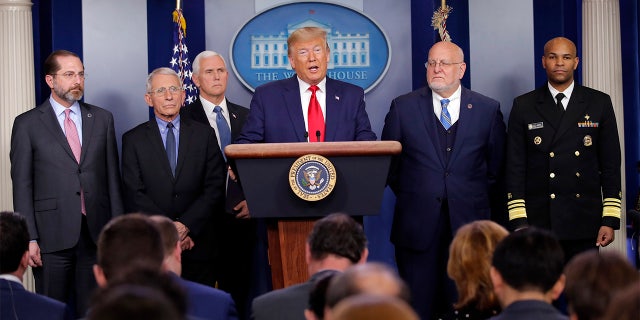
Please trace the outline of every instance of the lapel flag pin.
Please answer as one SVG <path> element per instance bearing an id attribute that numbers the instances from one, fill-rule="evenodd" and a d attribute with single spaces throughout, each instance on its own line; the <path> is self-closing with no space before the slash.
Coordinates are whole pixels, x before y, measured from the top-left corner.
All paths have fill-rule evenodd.
<path id="1" fill-rule="evenodd" d="M 339 102 L 340 98 L 339 96 L 338 96 L 334 96 L 335 100 L 338 100 Z"/>
<path id="2" fill-rule="evenodd" d="M 87 115 L 88 118 L 92 117 L 92 115 L 93 114 L 89 113 Z"/>
<path id="3" fill-rule="evenodd" d="M 472 109 L 473 105 L 472 107 L 472 104 L 468 104 L 467 107 L 468 109 Z"/>

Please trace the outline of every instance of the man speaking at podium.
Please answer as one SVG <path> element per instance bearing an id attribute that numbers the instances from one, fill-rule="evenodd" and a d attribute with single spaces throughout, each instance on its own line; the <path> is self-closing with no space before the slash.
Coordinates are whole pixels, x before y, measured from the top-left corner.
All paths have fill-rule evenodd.
<path id="1" fill-rule="evenodd" d="M 265 142 L 269 143 L 290 142 L 359 141 L 377 140 L 376 134 L 372 132 L 368 116 L 365 109 L 364 90 L 358 86 L 326 77 L 330 56 L 326 30 L 315 27 L 304 27 L 292 32 L 287 41 L 289 62 L 296 73 L 296 77 L 271 82 L 257 87 L 250 105 L 249 116 L 236 143 L 250 143 Z"/>

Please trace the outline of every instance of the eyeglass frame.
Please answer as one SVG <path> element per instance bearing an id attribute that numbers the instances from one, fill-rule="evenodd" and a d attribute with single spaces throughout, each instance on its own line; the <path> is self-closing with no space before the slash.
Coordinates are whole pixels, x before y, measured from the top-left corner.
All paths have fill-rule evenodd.
<path id="1" fill-rule="evenodd" d="M 430 67 L 428 66 L 435 67 L 439 65 L 441 68 L 453 66 L 452 65 L 462 64 L 466 63 L 464 61 L 460 62 L 447 62 L 441 61 L 437 62 L 432 60 L 433 61 L 428 61 L 424 63 L 425 68 L 426 68 Z"/>
<path id="2" fill-rule="evenodd" d="M 178 93 L 183 91 L 182 87 L 175 86 L 174 86 L 167 87 L 161 87 L 151 91 L 147 92 L 147 94 L 157 96 L 155 97 L 160 97 L 164 95 L 168 91 L 172 96 L 178 94 Z"/>
<path id="3" fill-rule="evenodd" d="M 69 71 L 61 74 L 53 73 L 55 74 L 49 74 L 52 76 L 60 76 L 68 80 L 74 79 L 77 77 L 78 77 L 83 80 L 86 79 L 87 75 L 85 72 L 79 72 L 77 73 Z"/>

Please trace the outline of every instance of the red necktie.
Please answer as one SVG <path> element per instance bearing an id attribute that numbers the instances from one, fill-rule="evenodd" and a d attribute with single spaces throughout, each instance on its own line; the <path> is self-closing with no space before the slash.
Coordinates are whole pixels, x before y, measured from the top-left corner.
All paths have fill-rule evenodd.
<path id="1" fill-rule="evenodd" d="M 67 109 L 63 112 L 65 112 L 64 126 L 67 140 L 73 153 L 75 158 L 78 163 L 80 162 L 81 152 L 81 146 L 77 129 L 76 125 L 70 117 L 71 109 Z M 86 211 L 83 190 L 82 192 L 82 188 L 80 193 L 81 201 L 81 210 L 82 214 L 86 215 Z"/>
<path id="2" fill-rule="evenodd" d="M 308 119 L 309 141 L 312 142 L 323 142 L 325 138 L 325 126 L 323 114 L 319 103 L 316 96 L 316 92 L 318 88 L 315 84 L 308 89 L 312 91 L 311 99 L 309 103 L 308 112 Z"/>

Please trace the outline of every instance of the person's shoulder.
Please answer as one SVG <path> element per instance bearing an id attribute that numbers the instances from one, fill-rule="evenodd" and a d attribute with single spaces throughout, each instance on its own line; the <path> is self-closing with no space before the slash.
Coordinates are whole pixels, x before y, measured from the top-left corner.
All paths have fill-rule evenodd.
<path id="1" fill-rule="evenodd" d="M 476 91 L 471 90 L 464 87 L 462 87 L 462 99 L 464 99 L 466 95 L 474 101 L 482 105 L 491 106 L 498 106 L 499 102 L 496 100 L 490 97 Z"/>
<path id="2" fill-rule="evenodd" d="M 248 115 L 249 109 L 243 106 L 236 104 L 232 102 L 227 99 L 227 106 L 231 111 L 239 113 L 247 113 Z"/>
<path id="3" fill-rule="evenodd" d="M 141 123 L 134 127 L 126 131 L 123 135 L 123 141 L 125 137 L 128 137 L 138 135 L 145 131 L 150 127 L 152 123 L 150 121 L 146 121 L 146 122 Z"/>
<path id="4" fill-rule="evenodd" d="M 396 103 L 400 103 L 408 101 L 413 101 L 421 99 L 425 99 L 429 94 L 429 91 L 427 87 L 422 87 L 413 91 L 402 94 L 393 99 Z"/>
<path id="5" fill-rule="evenodd" d="M 291 297 L 297 297 L 302 294 L 304 291 L 309 289 L 309 284 L 307 282 L 299 284 L 293 285 L 286 288 L 274 290 L 259 296 L 254 299 L 254 303 L 259 304 L 266 304 L 275 303 L 281 300 L 285 300 Z"/>
<path id="6" fill-rule="evenodd" d="M 327 77 L 326 78 L 327 91 L 330 88 L 338 89 L 344 92 L 347 92 L 351 91 L 360 93 L 364 93 L 364 89 L 361 87 L 354 84 L 339 80 Z"/>
<path id="7" fill-rule="evenodd" d="M 38 117 L 44 112 L 48 109 L 49 110 L 52 108 L 48 100 L 43 103 L 22 113 L 15 117 L 15 122 L 28 121 L 34 118 L 34 117 Z"/>
<path id="8" fill-rule="evenodd" d="M 218 301 L 218 302 L 231 300 L 230 294 L 221 290 L 198 283 L 184 279 L 180 278 L 179 284 L 183 286 L 186 290 L 189 296 L 206 296 L 214 301 Z"/>
<path id="9" fill-rule="evenodd" d="M 297 80 L 295 76 L 288 78 L 279 80 L 271 81 L 261 85 L 255 88 L 255 90 L 254 94 L 257 94 L 263 92 L 270 92 L 274 90 L 280 90 L 286 87 L 297 85 Z"/>
<path id="10" fill-rule="evenodd" d="M 100 116 L 108 117 L 112 117 L 112 115 L 111 111 L 95 105 L 83 102 L 79 102 L 80 107 L 86 110 L 91 116 L 95 116 L 102 117 Z"/>
<path id="11" fill-rule="evenodd" d="M 603 99 L 610 99 L 610 97 L 607 93 L 588 87 L 576 84 L 574 88 L 574 92 L 577 94 L 582 94 L 586 96 L 590 99 L 594 98 Z"/>

